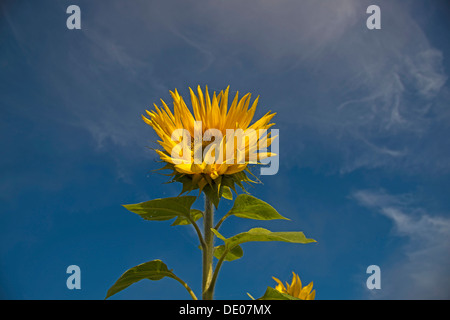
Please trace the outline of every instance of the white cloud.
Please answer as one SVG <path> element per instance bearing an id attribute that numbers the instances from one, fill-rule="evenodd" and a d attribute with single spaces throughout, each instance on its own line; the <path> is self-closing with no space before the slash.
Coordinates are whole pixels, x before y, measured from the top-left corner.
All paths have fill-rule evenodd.
<path id="1" fill-rule="evenodd" d="M 388 260 L 395 260 L 386 264 L 382 271 L 382 288 L 376 297 L 386 299 L 450 299 L 450 218 L 443 216 L 432 215 L 422 208 L 415 205 L 412 195 L 391 196 L 384 191 L 362 190 L 353 193 L 352 197 L 362 205 L 383 215 L 391 220 L 394 225 L 394 236 L 406 238 L 407 242 L 398 257 L 388 257 Z"/>

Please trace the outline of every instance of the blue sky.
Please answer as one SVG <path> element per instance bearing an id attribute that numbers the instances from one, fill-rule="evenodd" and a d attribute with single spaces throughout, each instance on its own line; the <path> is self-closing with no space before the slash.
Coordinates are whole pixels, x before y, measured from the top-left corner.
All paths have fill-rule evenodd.
<path id="1" fill-rule="evenodd" d="M 371 1 L 357 0 L 287 1 L 111 1 L 3 1 L 0 7 L 0 147 L 3 152 L 0 161 L 0 299 L 103 299 L 107 290 L 126 269 L 148 260 L 161 259 L 200 296 L 201 258 L 195 233 L 190 227 L 170 227 L 170 222 L 146 222 L 120 205 L 177 195 L 181 186 L 164 184 L 166 177 L 148 172 L 159 167 L 155 153 L 146 147 L 155 147 L 156 133 L 141 120 L 141 114 L 161 98 L 170 103 L 169 90 L 177 89 L 185 96 L 189 87 L 204 86 L 219 91 L 230 85 L 230 90 L 260 95 L 257 117 L 270 110 L 277 112 L 275 128 L 280 129 L 280 169 L 277 175 L 260 177 L 263 183 L 248 190 L 255 196 L 266 201 L 291 220 L 261 222 L 236 218 L 227 220 L 221 230 L 226 237 L 259 226 L 275 231 L 302 231 L 319 242 L 314 244 L 250 243 L 243 245 L 244 258 L 224 264 L 216 287 L 216 299 L 248 299 L 247 292 L 257 297 L 274 284 L 272 276 L 289 281 L 294 270 L 306 284 L 313 280 L 317 299 L 450 299 L 450 140 L 450 85 L 449 5 L 444 1 Z M 156 282 L 141 281 L 111 299 L 190 299 L 186 291 L 174 280 L 164 279 Z M 366 8 L 373 3 L 381 7 L 382 30 L 366 29 Z M 73 3 L 81 8 L 81 30 L 66 29 L 66 8 Z M 368 290 L 366 268 L 373 263 L 381 268 L 381 290 Z M 66 268 L 75 264 L 81 268 L 81 290 L 68 290 Z M 223 200 L 216 215 L 225 214 L 232 204 Z M 202 198 L 194 206 L 202 208 Z"/>

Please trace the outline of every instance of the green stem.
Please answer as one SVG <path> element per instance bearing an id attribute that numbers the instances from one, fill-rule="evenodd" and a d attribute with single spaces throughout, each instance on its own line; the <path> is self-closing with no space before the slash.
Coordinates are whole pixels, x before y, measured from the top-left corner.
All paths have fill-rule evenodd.
<path id="1" fill-rule="evenodd" d="M 198 300 L 195 294 L 192 290 L 183 280 L 172 274 L 171 276 L 176 280 L 182 284 L 186 289 L 188 291 L 191 296 L 193 300 Z"/>
<path id="2" fill-rule="evenodd" d="M 216 230 L 218 230 L 219 229 L 221 225 L 228 216 L 229 218 L 229 214 L 227 214 L 223 216 L 219 221 L 214 228 Z"/>
<path id="3" fill-rule="evenodd" d="M 198 226 L 194 220 L 190 219 L 189 220 L 193 226 L 197 233 L 200 243 L 202 250 L 205 250 L 205 242 L 203 238 L 202 234 Z"/>
<path id="4" fill-rule="evenodd" d="M 214 212 L 213 203 L 205 193 L 205 209 L 203 221 L 204 227 L 204 242 L 205 246 L 203 249 L 203 268 L 202 291 L 202 300 L 213 300 L 213 290 L 209 290 L 212 278 L 213 261 L 214 245 L 214 235 L 212 231 L 214 220 Z"/>
<path id="5" fill-rule="evenodd" d="M 220 257 L 220 258 L 215 268 L 211 281 L 206 293 L 211 295 L 212 296 L 214 292 L 215 285 L 220 269 L 225 258 L 227 251 Z"/>

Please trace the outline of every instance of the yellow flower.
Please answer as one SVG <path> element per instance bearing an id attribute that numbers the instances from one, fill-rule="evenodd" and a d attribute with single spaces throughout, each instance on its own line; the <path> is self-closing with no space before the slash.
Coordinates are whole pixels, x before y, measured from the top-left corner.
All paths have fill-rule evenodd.
<path id="1" fill-rule="evenodd" d="M 290 286 L 287 282 L 285 287 L 282 282 L 278 279 L 274 277 L 273 278 L 277 283 L 275 289 L 282 293 L 288 294 L 294 297 L 304 300 L 314 300 L 315 296 L 315 289 L 311 292 L 313 285 L 313 281 L 306 286 L 302 288 L 302 284 L 300 279 L 298 275 L 293 272 L 293 276 Z"/>
<path id="2" fill-rule="evenodd" d="M 155 150 L 158 154 L 162 161 L 166 162 L 166 169 L 173 169 L 174 180 L 189 185 L 186 189 L 202 188 L 208 185 L 219 185 L 223 182 L 221 176 L 229 176 L 233 182 L 226 184 L 234 188 L 234 182 L 240 185 L 240 181 L 249 180 L 243 171 L 248 169 L 248 164 L 258 164 L 260 160 L 275 155 L 267 150 L 274 139 L 267 130 L 274 124 L 270 122 L 276 113 L 269 112 L 251 125 L 256 109 L 259 96 L 253 102 L 249 109 L 252 94 L 248 93 L 239 99 L 238 91 L 228 108 L 229 87 L 210 97 L 207 86 L 204 93 L 198 85 L 197 94 L 189 87 L 192 113 L 176 89 L 170 92 L 173 100 L 173 112 L 161 98 L 162 106 L 154 105 L 155 110 L 151 111 L 146 110 L 147 116 L 142 115 L 143 120 L 153 128 L 161 140 L 157 141 L 163 149 Z"/>

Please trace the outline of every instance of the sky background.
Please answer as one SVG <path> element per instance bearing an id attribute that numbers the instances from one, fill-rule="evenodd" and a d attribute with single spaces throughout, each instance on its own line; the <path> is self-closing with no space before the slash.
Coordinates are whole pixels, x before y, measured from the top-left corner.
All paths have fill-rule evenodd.
<path id="1" fill-rule="evenodd" d="M 257 118 L 270 110 L 277 113 L 274 121 L 280 134 L 280 171 L 274 176 L 261 176 L 262 184 L 248 190 L 253 195 L 266 201 L 291 220 L 261 221 L 231 218 L 224 223 L 220 232 L 227 237 L 259 225 L 274 231 L 302 231 L 318 243 L 303 245 L 273 242 L 243 244 L 244 258 L 224 264 L 218 280 L 215 299 L 248 299 L 247 292 L 258 298 L 268 286 L 275 286 L 272 276 L 288 282 L 295 271 L 305 284 L 313 281 L 317 299 L 450 299 L 450 41 L 450 7 L 447 1 L 284 0 L 174 1 L 23 1 L 2 1 L 0 5 L 0 150 L 0 299 L 104 299 L 107 290 L 125 270 L 144 262 L 160 258 L 200 296 L 201 256 L 196 235 L 191 227 L 171 227 L 169 222 L 146 222 L 120 205 L 178 195 L 181 185 L 164 183 L 168 177 L 149 172 L 160 167 L 154 152 L 146 147 L 155 147 L 156 135 L 140 116 L 161 98 L 170 104 L 169 90 L 178 89 L 187 99 L 188 87 L 206 86 L 218 92 L 230 85 L 230 91 L 260 95 Z M 140 281 L 110 299 L 191 299 L 178 282 L 167 278 L 160 281 Z M 367 9 L 372 3 L 381 6 L 381 30 L 366 29 Z M 66 287 L 67 267 L 74 264 L 81 268 L 81 290 L 70 290 Z M 81 8 L 81 30 L 68 30 L 66 8 L 73 3 Z M 381 290 L 366 289 L 367 267 L 374 264 L 381 268 Z M 223 199 L 216 216 L 221 217 L 231 206 L 231 202 Z M 193 205 L 201 210 L 203 198 Z"/>

